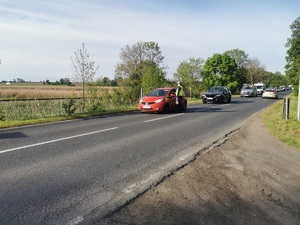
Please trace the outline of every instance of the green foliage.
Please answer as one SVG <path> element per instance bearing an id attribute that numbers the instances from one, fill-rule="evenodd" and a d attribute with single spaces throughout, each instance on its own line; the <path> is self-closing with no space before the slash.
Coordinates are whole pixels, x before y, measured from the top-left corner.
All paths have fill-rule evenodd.
<path id="1" fill-rule="evenodd" d="M 0 108 L 0 119 L 1 121 L 5 121 L 5 115 L 4 111 Z"/>
<path id="2" fill-rule="evenodd" d="M 54 117 L 64 116 L 67 114 L 66 113 L 63 107 L 64 101 L 65 100 L 29 100 L 27 101 L 10 101 L 0 102 L 2 108 L 4 113 L 5 119 L 7 121 L 21 121 L 35 119 L 49 118 Z"/>
<path id="3" fill-rule="evenodd" d="M 233 50 L 229 50 L 224 53 L 226 54 L 230 57 L 234 59 L 238 67 L 239 68 L 241 69 L 245 67 L 249 59 L 248 53 L 247 55 L 245 52 L 245 51 L 238 49 L 231 49 Z"/>
<path id="4" fill-rule="evenodd" d="M 43 84 L 48 85 L 72 85 L 72 83 L 71 83 L 69 78 L 62 78 L 58 81 L 54 82 L 50 82 L 48 78 L 46 81 L 43 81 Z"/>
<path id="5" fill-rule="evenodd" d="M 248 54 L 245 53 L 245 51 L 238 49 L 233 49 L 225 52 L 227 55 L 234 59 L 239 69 L 239 79 L 238 86 L 241 87 L 243 83 L 248 83 L 246 77 L 246 66 L 249 61 L 249 57 Z M 230 86 L 229 84 L 228 88 Z"/>
<path id="6" fill-rule="evenodd" d="M 266 76 L 268 77 L 267 81 L 264 83 L 266 83 L 268 87 L 274 87 L 287 86 L 289 85 L 289 81 L 288 83 L 286 76 L 283 75 L 279 72 L 272 73 L 270 72 L 266 72 Z"/>
<path id="7" fill-rule="evenodd" d="M 87 90 L 86 96 L 87 96 L 86 108 L 87 112 L 91 112 L 100 111 L 101 109 L 101 102 L 99 96 L 99 92 L 97 86 L 93 84 L 89 84 L 91 85 L 88 85 L 86 90 Z"/>
<path id="8" fill-rule="evenodd" d="M 124 100 L 123 101 L 123 96 L 121 92 L 120 93 L 120 89 L 113 89 L 113 91 L 111 97 L 113 103 L 117 106 L 123 105 L 122 104 Z"/>
<path id="9" fill-rule="evenodd" d="M 121 92 L 123 96 L 122 97 L 124 101 L 128 103 L 132 103 L 137 101 L 140 95 L 140 93 L 141 83 L 139 79 L 135 78 L 134 79 L 135 75 L 133 75 L 133 76 L 129 78 L 124 80 L 120 86 L 120 87 L 119 91 Z"/>
<path id="10" fill-rule="evenodd" d="M 100 98 L 100 105 L 104 112 L 105 109 L 111 108 L 109 107 L 113 104 L 112 101 L 112 94 L 106 89 L 102 89 L 100 93 L 99 100 Z M 100 109 L 99 107 L 98 112 Z"/>
<path id="11" fill-rule="evenodd" d="M 143 73 L 141 80 L 141 87 L 143 88 L 144 92 L 145 93 L 149 93 L 152 89 L 165 86 L 166 80 L 165 75 L 162 69 L 160 68 L 154 63 L 150 61 L 146 62 L 145 63 Z"/>
<path id="12" fill-rule="evenodd" d="M 163 72 L 165 68 L 163 62 L 164 57 L 162 55 L 160 48 L 157 43 L 151 42 L 139 42 L 132 46 L 127 46 L 123 49 L 121 51 L 120 57 L 121 61 L 117 64 L 116 69 L 116 78 L 122 92 L 124 100 L 129 103 L 135 102 L 139 98 L 140 92 L 140 88 L 144 85 L 148 89 L 151 85 L 155 85 L 159 80 L 163 80 L 162 77 L 165 73 Z M 146 81 L 151 81 L 151 84 L 146 84 Z"/>
<path id="13" fill-rule="evenodd" d="M 297 120 L 297 106 L 298 98 L 294 96 L 290 96 L 290 113 L 289 120 L 282 119 L 282 115 L 283 101 L 279 101 L 279 102 L 266 109 L 260 114 L 263 119 L 264 124 L 272 134 L 278 138 L 283 142 L 296 149 L 300 152 L 300 128 L 299 123 Z"/>
<path id="14" fill-rule="evenodd" d="M 240 71 L 234 59 L 224 53 L 225 54 L 215 54 L 210 58 L 207 59 L 204 66 L 203 75 L 203 84 L 206 89 L 213 86 L 226 86 L 230 85 L 231 87 L 231 91 L 234 93 L 238 91 L 239 89 L 239 85 L 241 81 L 241 77 L 239 75 Z"/>
<path id="15" fill-rule="evenodd" d="M 72 99 L 70 99 L 63 103 L 62 106 L 65 111 L 66 114 L 69 115 L 73 115 L 75 113 L 76 109 L 75 105 L 75 101 L 72 97 Z"/>
<path id="16" fill-rule="evenodd" d="M 117 86 L 117 84 L 116 80 L 111 80 L 107 77 L 101 77 L 97 79 L 96 80 L 96 86 Z"/>
<path id="17" fill-rule="evenodd" d="M 295 95 L 298 95 L 299 82 L 300 74 L 300 17 L 298 17 L 290 26 L 290 28 L 292 32 L 291 37 L 287 39 L 286 47 L 288 48 L 287 53 L 286 59 L 287 63 L 285 67 L 286 71 L 286 76 L 289 81 L 293 86 L 294 90 L 293 90 Z"/>
<path id="18" fill-rule="evenodd" d="M 180 81 L 183 83 L 185 90 L 189 90 L 189 92 L 187 91 L 185 92 L 188 96 L 193 97 L 199 96 L 201 91 L 201 87 L 202 73 L 204 60 L 200 58 L 192 58 L 192 57 L 187 60 L 180 62 L 180 63 L 175 74 L 174 75 L 175 79 Z"/>

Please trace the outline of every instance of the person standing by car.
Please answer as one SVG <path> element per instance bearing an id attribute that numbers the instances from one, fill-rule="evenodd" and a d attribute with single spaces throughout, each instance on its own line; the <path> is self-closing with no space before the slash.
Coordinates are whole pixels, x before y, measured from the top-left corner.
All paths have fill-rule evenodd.
<path id="1" fill-rule="evenodd" d="M 178 111 L 181 111 L 182 108 L 181 104 L 182 98 L 184 95 L 184 93 L 183 88 L 181 82 L 177 82 L 178 86 L 176 90 L 176 103 Z"/>

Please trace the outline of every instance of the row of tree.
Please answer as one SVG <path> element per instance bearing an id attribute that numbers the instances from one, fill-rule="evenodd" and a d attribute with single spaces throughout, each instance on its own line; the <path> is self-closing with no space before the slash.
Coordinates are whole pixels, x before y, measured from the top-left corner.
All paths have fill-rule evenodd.
<path id="1" fill-rule="evenodd" d="M 233 93 L 237 93 L 244 83 L 253 84 L 259 82 L 263 82 L 270 86 L 275 86 L 288 85 L 288 80 L 280 72 L 272 73 L 266 71 L 264 65 L 263 66 L 258 58 L 250 58 L 243 50 L 237 49 L 232 49 L 221 54 L 219 53 L 213 54 L 213 56 L 205 60 L 201 58 L 196 58 L 192 57 L 186 60 L 180 62 L 174 75 L 174 81 L 180 81 L 183 83 L 188 95 L 192 97 L 197 97 L 205 90 L 212 86 L 228 86 Z M 120 57 L 121 61 L 116 65 L 116 78 L 123 91 L 129 98 L 135 99 L 139 98 L 140 88 L 143 88 L 147 92 L 156 87 L 160 87 L 175 83 L 166 79 L 166 67 L 163 62 L 164 58 L 157 43 L 151 42 L 139 42 L 132 46 L 126 46 L 121 52 Z"/>
<path id="2" fill-rule="evenodd" d="M 297 86 L 299 78 L 300 66 L 300 53 L 299 49 L 300 43 L 300 16 L 291 24 L 292 35 L 287 42 L 286 47 L 288 47 L 286 59 L 286 76 L 278 72 L 273 73 L 265 70 L 265 67 L 258 58 L 250 58 L 246 52 L 240 49 L 229 50 L 223 53 L 217 53 L 206 59 L 192 57 L 180 62 L 174 75 L 174 80 L 168 80 L 166 76 L 168 67 L 164 63 L 164 57 L 158 43 L 152 42 L 138 42 L 131 46 L 127 45 L 126 47 L 121 49 L 120 59 L 115 68 L 115 75 L 114 84 L 119 86 L 118 91 L 122 96 L 123 100 L 129 102 L 134 102 L 139 98 L 141 87 L 146 93 L 154 88 L 166 86 L 173 86 L 176 81 L 181 81 L 184 85 L 187 95 L 194 97 L 199 97 L 202 92 L 212 86 L 220 85 L 224 86 L 228 86 L 233 93 L 237 93 L 245 82 L 251 84 L 259 82 L 265 83 L 269 86 L 279 86 L 292 84 L 297 95 L 298 90 Z M 93 82 L 93 78 L 99 67 L 93 60 L 92 62 L 83 43 L 82 48 L 75 53 L 75 59 L 71 58 L 73 66 L 73 81 L 82 85 L 83 102 L 85 98 L 85 89 L 87 84 Z M 111 84 L 108 78 L 103 79 L 101 78 L 99 82 L 105 81 L 106 84 Z"/>

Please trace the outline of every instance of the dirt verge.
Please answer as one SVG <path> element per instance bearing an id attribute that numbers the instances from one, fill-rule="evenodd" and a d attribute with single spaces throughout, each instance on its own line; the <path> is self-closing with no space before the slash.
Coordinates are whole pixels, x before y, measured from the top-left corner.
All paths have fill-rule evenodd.
<path id="1" fill-rule="evenodd" d="M 261 225 L 274 224 L 295 225 L 300 224 L 300 153 L 280 142 L 263 127 L 259 115 L 255 115 L 248 120 L 241 129 L 220 146 L 216 147 L 204 154 L 198 156 L 195 160 L 176 172 L 157 186 L 152 188 L 128 205 L 103 220 L 99 224 L 198 224 L 212 225 L 219 224 L 226 225 L 257 224 Z"/>

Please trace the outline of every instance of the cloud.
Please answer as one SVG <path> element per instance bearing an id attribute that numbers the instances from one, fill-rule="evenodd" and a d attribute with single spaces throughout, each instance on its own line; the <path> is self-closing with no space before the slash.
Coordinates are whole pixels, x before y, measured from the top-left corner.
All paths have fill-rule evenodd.
<path id="1" fill-rule="evenodd" d="M 74 56 L 74 52 L 81 48 L 82 43 L 85 43 L 88 52 L 100 67 L 97 76 L 107 76 L 113 79 L 115 66 L 119 60 L 119 54 L 126 45 L 132 45 L 140 41 L 153 41 L 158 43 L 165 58 L 165 63 L 169 66 L 168 77 L 172 78 L 180 61 L 186 60 L 190 57 L 197 57 L 205 59 L 216 53 L 222 53 L 228 50 L 238 48 L 245 51 L 251 57 L 257 57 L 265 64 L 268 71 L 274 72 L 279 71 L 284 72 L 285 58 L 285 42 L 290 35 L 289 26 L 297 17 L 296 6 L 300 6 L 297 1 L 267 1 L 262 3 L 258 1 L 245 2 L 237 1 L 207 1 L 139 1 L 135 0 L 103 1 L 79 1 L 73 0 L 57 1 L 33 1 L 27 0 L 21 1 L 11 0 L 2 2 L 0 9 L 0 27 L 1 31 L 0 42 L 1 56 L 0 79 L 12 79 L 18 77 L 28 80 L 36 81 L 49 79 L 54 81 L 66 76 L 71 76 L 70 58 Z"/>

